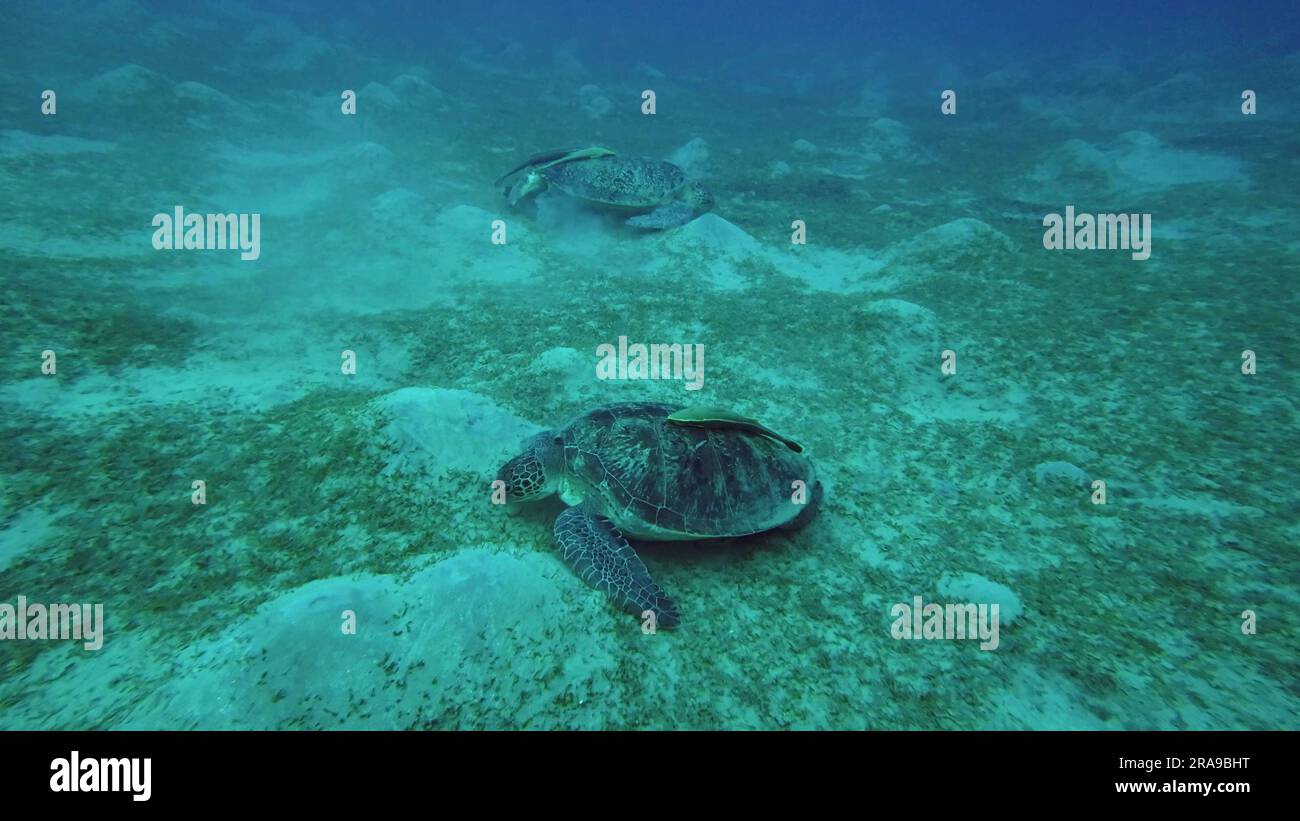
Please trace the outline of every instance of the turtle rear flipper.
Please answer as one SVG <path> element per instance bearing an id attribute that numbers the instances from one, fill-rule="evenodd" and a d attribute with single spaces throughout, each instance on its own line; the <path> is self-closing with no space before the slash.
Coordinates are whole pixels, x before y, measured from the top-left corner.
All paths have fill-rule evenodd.
<path id="1" fill-rule="evenodd" d="M 655 230 L 663 230 L 684 225 L 694 219 L 697 215 L 697 210 L 686 202 L 677 201 L 660 206 L 651 212 L 633 217 L 627 220 L 626 224 L 633 227 Z"/>
<path id="2" fill-rule="evenodd" d="M 812 497 L 805 503 L 803 508 L 795 518 L 781 528 L 791 532 L 803 529 L 817 514 L 824 495 L 824 491 L 821 482 L 816 482 L 812 491 Z"/>
<path id="3" fill-rule="evenodd" d="M 653 580 L 635 551 L 610 520 L 581 507 L 570 507 L 560 514 L 554 526 L 555 543 L 565 560 L 581 578 L 593 587 L 606 593 L 621 609 L 638 616 L 648 610 L 654 613 L 656 627 L 670 628 L 676 626 L 680 619 L 676 606 Z"/>

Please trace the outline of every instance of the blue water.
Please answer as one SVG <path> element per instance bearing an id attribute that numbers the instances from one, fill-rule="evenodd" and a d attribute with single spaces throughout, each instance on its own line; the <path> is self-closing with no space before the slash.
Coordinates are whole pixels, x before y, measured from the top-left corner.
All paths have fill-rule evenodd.
<path id="1" fill-rule="evenodd" d="M 270 3 L 203 6 L 112 0 L 10 4 L 0 36 L 0 354 L 0 728 L 1296 729 L 1300 623 L 1297 276 L 1300 272 L 1300 17 L 1295 4 L 747 3 Z"/>

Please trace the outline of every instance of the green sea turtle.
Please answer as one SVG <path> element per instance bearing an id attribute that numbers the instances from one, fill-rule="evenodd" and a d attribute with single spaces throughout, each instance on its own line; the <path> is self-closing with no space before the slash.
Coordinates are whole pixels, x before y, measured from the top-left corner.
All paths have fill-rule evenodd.
<path id="1" fill-rule="evenodd" d="M 538 434 L 525 441 L 523 451 L 498 471 L 509 502 L 531 501 L 557 493 L 568 506 L 554 524 L 554 543 L 564 559 L 585 582 L 609 595 L 618 606 L 636 615 L 652 611 L 659 627 L 674 627 L 679 621 L 678 609 L 652 578 L 628 540 L 679 541 L 740 537 L 778 528 L 798 529 L 814 517 L 823 492 L 811 462 L 801 447 L 746 418 L 715 409 L 693 409 L 664 404 L 627 403 L 602 406 L 583 414 L 564 427 Z"/>
<path id="2" fill-rule="evenodd" d="M 523 173 L 506 192 L 513 206 L 526 197 L 552 187 L 598 210 L 630 215 L 627 224 L 638 228 L 665 229 L 685 224 L 713 207 L 713 197 L 703 186 L 688 180 L 681 168 L 667 161 L 645 157 L 621 156 L 603 148 L 590 147 L 545 152 L 530 158 L 500 177 L 495 184 L 500 185 L 516 174 Z"/>

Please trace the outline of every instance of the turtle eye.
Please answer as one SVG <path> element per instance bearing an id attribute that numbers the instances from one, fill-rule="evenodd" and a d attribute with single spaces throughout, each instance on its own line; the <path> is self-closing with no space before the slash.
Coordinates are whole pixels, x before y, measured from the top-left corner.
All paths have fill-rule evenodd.
<path id="1" fill-rule="evenodd" d="M 563 437 L 560 435 L 555 435 L 552 440 L 553 444 L 558 445 L 562 445 L 563 441 Z"/>

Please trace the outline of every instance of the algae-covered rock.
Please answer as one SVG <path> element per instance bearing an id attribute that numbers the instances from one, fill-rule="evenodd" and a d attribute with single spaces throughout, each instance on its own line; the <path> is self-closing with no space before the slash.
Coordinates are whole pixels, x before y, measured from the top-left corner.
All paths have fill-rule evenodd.
<path id="1" fill-rule="evenodd" d="M 382 574 L 321 579 L 284 593 L 223 633 L 194 645 L 178 662 L 176 674 L 123 723 L 129 728 L 308 729 L 506 728 L 581 725 L 547 709 L 555 700 L 609 690 L 616 657 L 607 631 L 593 630 L 587 621 L 599 614 L 566 610 L 562 594 L 568 585 L 567 570 L 550 556 L 538 553 L 510 554 L 475 547 L 437 563 L 407 579 Z"/>
<path id="2" fill-rule="evenodd" d="M 519 441 L 538 430 L 537 426 L 519 418 L 480 394 L 452 389 L 409 387 L 382 396 L 371 404 L 372 420 L 377 427 L 385 462 L 382 474 L 414 474 L 431 479 L 441 478 L 453 470 L 489 473 L 508 457 Z"/>
<path id="3" fill-rule="evenodd" d="M 1023 614 L 1024 608 L 1019 598 L 1009 587 L 974 573 L 962 573 L 943 576 L 937 584 L 938 594 L 950 603 L 999 604 L 999 624 L 1004 627 L 1010 626 Z"/>

